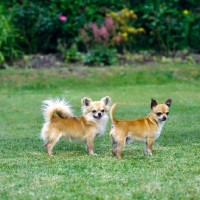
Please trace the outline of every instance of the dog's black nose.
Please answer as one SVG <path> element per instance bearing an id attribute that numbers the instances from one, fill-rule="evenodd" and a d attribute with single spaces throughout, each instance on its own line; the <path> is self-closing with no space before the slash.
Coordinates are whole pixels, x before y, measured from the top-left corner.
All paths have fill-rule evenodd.
<path id="1" fill-rule="evenodd" d="M 164 121 L 167 119 L 165 115 L 163 118 L 163 122 Z"/>
<path id="2" fill-rule="evenodd" d="M 98 116 L 101 117 L 101 113 L 98 113 Z"/>

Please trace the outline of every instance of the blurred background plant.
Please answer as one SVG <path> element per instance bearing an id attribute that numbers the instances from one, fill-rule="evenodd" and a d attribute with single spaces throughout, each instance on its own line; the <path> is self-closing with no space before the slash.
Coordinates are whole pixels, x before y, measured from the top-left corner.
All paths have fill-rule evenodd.
<path id="1" fill-rule="evenodd" d="M 65 27 L 67 18 L 56 10 L 53 6 L 49 5 L 48 7 L 40 7 L 39 5 L 32 2 L 25 3 L 19 6 L 15 6 L 13 9 L 13 16 L 14 14 L 13 22 L 20 31 L 21 36 L 20 45 L 23 47 L 26 54 L 45 53 L 52 52 L 56 51 L 57 42 L 57 38 L 60 38 Z"/>
<path id="2" fill-rule="evenodd" d="M 187 41 L 189 32 L 190 24 L 193 20 L 190 14 L 189 13 L 185 14 L 184 14 L 183 10 L 181 13 L 173 8 L 167 6 L 167 5 L 162 4 L 157 7 L 157 8 L 153 5 L 148 6 L 144 6 L 145 11 L 146 11 L 142 18 L 144 19 L 146 29 L 147 29 L 150 36 L 149 39 L 149 44 L 154 45 L 154 48 L 161 51 L 167 53 L 165 54 L 169 54 L 170 51 L 174 51 L 182 49 L 188 48 L 188 43 Z"/>
<path id="3" fill-rule="evenodd" d="M 104 21 L 102 23 L 98 24 L 95 22 L 87 24 L 85 24 L 83 28 L 80 31 L 80 38 L 84 45 L 85 45 L 86 51 L 85 64 L 92 65 L 101 65 L 101 66 L 105 65 L 109 65 L 118 64 L 117 61 L 117 52 L 115 48 L 115 43 L 113 43 L 113 40 L 116 34 L 116 27 L 112 18 L 108 17 L 106 17 Z"/>
<path id="4" fill-rule="evenodd" d="M 11 8 L 5 11 L 1 5 L 0 7 L 0 66 L 6 62 L 11 62 L 16 58 L 17 58 L 23 54 L 22 49 L 19 47 L 18 42 L 19 34 L 16 29 L 14 25 L 12 23 L 12 19 L 13 17 L 10 11 Z"/>
<path id="5" fill-rule="evenodd" d="M 119 63 L 117 56 L 117 50 L 114 48 L 103 48 L 103 46 L 96 46 L 96 48 L 92 49 L 91 50 L 87 52 L 85 57 L 84 62 L 86 65 L 93 66 L 97 65 L 97 66 L 114 65 L 118 65 Z"/>
<path id="6" fill-rule="evenodd" d="M 58 41 L 58 45 L 57 47 L 58 49 L 61 53 L 64 61 L 67 62 L 72 63 L 79 62 L 83 60 L 83 58 L 82 54 L 78 51 L 78 47 L 76 43 L 72 44 L 70 48 L 67 48 L 67 44 L 66 43 L 62 43 L 59 39 Z"/>
<path id="7" fill-rule="evenodd" d="M 183 0 L 185 1 L 178 0 L 174 0 L 162 1 L 158 0 L 154 1 L 143 0 L 142 2 L 138 0 L 135 1 L 131 1 L 131 6 L 134 6 L 137 14 L 142 17 L 138 19 L 136 23 L 140 26 L 144 27 L 146 34 L 139 37 L 137 43 L 139 49 L 149 49 L 169 55 L 171 52 L 174 53 L 178 50 L 186 50 L 184 49 L 193 50 L 200 50 L 200 45 L 198 48 L 194 41 L 196 41 L 196 44 L 200 44 L 199 36 L 200 32 L 200 5 L 196 1 L 190 0 Z"/>
<path id="8" fill-rule="evenodd" d="M 9 1 L 2 1 L 0 15 L 1 20 L 0 24 L 1 30 L 0 36 L 1 52 L 1 63 L 18 57 L 22 54 L 42 54 L 57 53 L 61 51 L 67 62 L 73 62 L 78 59 L 80 53 L 84 55 L 85 59 L 85 63 L 98 63 L 102 65 L 117 63 L 115 57 L 117 57 L 117 53 L 124 53 L 128 52 L 132 53 L 145 50 L 153 51 L 167 55 L 175 54 L 178 50 L 184 50 L 200 52 L 200 5 L 198 1 L 190 0 L 125 0 L 109 0 L 104 0 L 100 1 L 94 0 L 41 0 L 11 0 Z M 99 34 L 98 38 L 93 34 Z"/>
<path id="9" fill-rule="evenodd" d="M 131 46 L 135 44 L 136 42 L 136 37 L 134 36 L 145 33 L 144 27 L 143 29 L 142 27 L 136 28 L 135 26 L 135 22 L 138 18 L 138 17 L 134 11 L 127 8 L 125 8 L 118 12 L 110 12 L 105 15 L 108 17 L 109 17 L 114 20 L 115 24 L 115 34 L 113 38 L 112 39 L 113 44 L 118 45 L 119 45 L 127 50 L 127 49 L 131 50 Z"/>
<path id="10" fill-rule="evenodd" d="M 85 46 L 87 51 L 86 58 L 86 64 L 92 64 L 109 65 L 118 64 L 117 59 L 117 48 L 119 51 L 120 47 L 122 52 L 124 53 L 122 49 L 127 49 L 129 46 L 129 44 L 135 42 L 135 35 L 145 33 L 145 30 L 142 28 L 136 28 L 133 26 L 134 22 L 137 18 L 137 15 L 131 10 L 125 8 L 118 12 L 110 12 L 106 13 L 106 17 L 102 22 L 98 24 L 94 22 L 87 24 L 80 30 L 80 36 Z"/>

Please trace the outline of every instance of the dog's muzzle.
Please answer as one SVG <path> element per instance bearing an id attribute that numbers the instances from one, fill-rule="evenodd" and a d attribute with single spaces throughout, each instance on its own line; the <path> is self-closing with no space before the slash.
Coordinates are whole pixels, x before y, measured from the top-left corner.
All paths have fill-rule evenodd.
<path id="1" fill-rule="evenodd" d="M 102 115 L 101 113 L 97 113 L 97 114 L 98 115 L 93 117 L 99 119 L 103 116 Z"/>

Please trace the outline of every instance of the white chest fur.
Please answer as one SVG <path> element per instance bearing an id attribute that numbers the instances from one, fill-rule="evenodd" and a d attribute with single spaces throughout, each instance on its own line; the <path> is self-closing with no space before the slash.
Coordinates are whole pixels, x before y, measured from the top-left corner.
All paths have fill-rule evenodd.
<path id="1" fill-rule="evenodd" d="M 98 135 L 99 136 L 104 134 L 108 120 L 108 116 L 106 115 L 100 120 L 95 120 L 95 122 L 98 126 L 98 129 L 96 135 Z"/>
<path id="2" fill-rule="evenodd" d="M 90 115 L 85 117 L 87 121 L 90 121 L 95 123 L 96 124 L 96 128 L 97 128 L 95 132 L 94 131 L 95 136 L 99 136 L 104 134 L 108 120 L 108 118 L 109 120 L 108 115 L 104 115 L 101 119 L 97 119 L 92 116 L 94 115 Z"/>
<path id="3" fill-rule="evenodd" d="M 106 116 L 99 124 L 100 131 L 100 135 L 104 134 L 106 127 L 108 119 Z"/>
<path id="4" fill-rule="evenodd" d="M 164 121 L 160 123 L 157 131 L 155 134 L 155 140 L 158 139 L 161 133 L 163 127 L 165 123 L 165 121 Z"/>

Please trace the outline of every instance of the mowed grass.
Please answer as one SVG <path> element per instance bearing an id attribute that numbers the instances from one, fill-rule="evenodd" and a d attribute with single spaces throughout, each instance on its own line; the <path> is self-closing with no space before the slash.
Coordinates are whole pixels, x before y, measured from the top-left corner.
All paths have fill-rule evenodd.
<path id="1" fill-rule="evenodd" d="M 200 195 L 200 131 L 199 127 L 200 117 L 200 66 L 190 66 L 186 65 L 178 66 L 164 66 L 145 66 L 106 68 L 83 68 L 39 70 L 0 70 L 0 77 L 0 195 L 0 199 L 90 199 L 108 200 L 151 199 L 199 199 Z M 65 97 L 72 105 L 76 115 L 80 115 L 80 101 L 83 96 L 90 97 L 94 100 L 98 100 L 108 95 L 112 98 L 112 103 L 117 102 L 119 103 L 115 113 L 116 119 L 133 119 L 146 116 L 150 110 L 150 101 L 152 97 L 160 103 L 164 103 L 169 97 L 173 98 L 169 118 L 164 127 L 161 135 L 154 145 L 153 150 L 153 156 L 144 155 L 144 143 L 133 143 L 126 146 L 122 152 L 123 161 L 118 161 L 111 153 L 111 142 L 109 136 L 110 120 L 104 136 L 95 139 L 95 151 L 98 156 L 90 156 L 86 153 L 84 144 L 78 143 L 72 143 L 63 140 L 58 142 L 53 151 L 55 156 L 49 157 L 44 150 L 43 143 L 39 137 L 43 122 L 43 118 L 40 110 L 42 101 L 50 97 Z"/>

